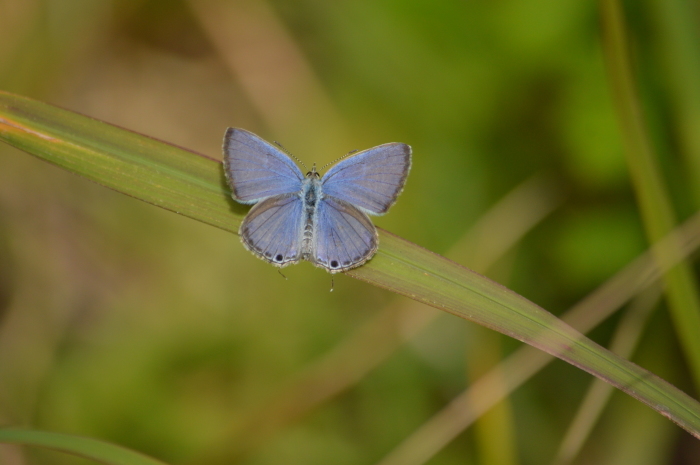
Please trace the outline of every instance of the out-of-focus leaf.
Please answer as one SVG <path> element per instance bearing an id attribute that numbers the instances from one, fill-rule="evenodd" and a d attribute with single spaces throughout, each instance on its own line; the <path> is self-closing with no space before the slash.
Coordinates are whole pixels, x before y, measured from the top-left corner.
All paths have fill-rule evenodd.
<path id="1" fill-rule="evenodd" d="M 0 429 L 0 443 L 9 443 L 48 448 L 87 458 L 110 465 L 165 465 L 162 462 L 137 452 L 109 443 L 89 438 L 58 433 L 39 431 L 16 429 Z"/>
<path id="2" fill-rule="evenodd" d="M 648 133 L 643 110 L 633 76 L 623 9 L 618 0 L 604 0 L 600 2 L 603 30 L 603 44 L 607 57 L 608 69 L 624 142 L 628 166 L 649 241 L 655 243 L 671 232 L 676 224 L 675 214 L 657 160 L 651 138 Z M 677 265 L 668 268 L 664 278 L 671 316 L 688 364 L 695 381 L 696 387 L 700 387 L 700 294 L 694 273 L 689 263 L 676 260 L 682 254 L 679 243 L 669 242 L 667 247 L 659 250 L 655 258 L 661 264 L 673 262 Z"/>

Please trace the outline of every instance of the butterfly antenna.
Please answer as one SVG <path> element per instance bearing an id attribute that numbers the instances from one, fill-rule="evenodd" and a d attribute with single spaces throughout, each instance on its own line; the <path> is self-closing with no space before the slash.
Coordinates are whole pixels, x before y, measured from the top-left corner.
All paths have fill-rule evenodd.
<path id="1" fill-rule="evenodd" d="M 278 273 L 286 280 L 288 280 L 288 278 L 283 274 L 279 268 L 278 269 Z"/>
<path id="2" fill-rule="evenodd" d="M 326 167 L 336 163 L 337 162 L 341 160 L 358 151 L 358 149 L 353 149 L 355 150 L 352 150 L 346 154 L 326 164 L 322 167 L 318 170 L 320 171 L 323 171 Z"/>
<path id="3" fill-rule="evenodd" d="M 308 171 L 308 169 L 304 163 L 290 152 L 283 146 L 277 141 L 273 142 L 278 146 L 289 156 L 295 160 L 299 163 L 304 167 L 304 169 Z"/>

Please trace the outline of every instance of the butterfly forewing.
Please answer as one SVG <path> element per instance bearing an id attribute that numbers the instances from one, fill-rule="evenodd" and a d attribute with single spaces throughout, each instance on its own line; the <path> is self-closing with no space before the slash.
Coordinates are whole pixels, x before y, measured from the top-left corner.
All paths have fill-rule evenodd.
<path id="1" fill-rule="evenodd" d="M 239 231 L 244 245 L 257 256 L 276 265 L 281 267 L 298 262 L 301 255 L 301 249 L 303 210 L 303 203 L 297 194 L 286 194 L 269 198 L 261 201 L 255 205 L 244 219 Z"/>
<path id="2" fill-rule="evenodd" d="M 293 161 L 280 150 L 252 133 L 238 128 L 229 128 L 226 133 L 224 141 L 224 164 L 225 172 L 232 190 L 234 199 L 242 203 L 255 203 L 265 198 L 277 195 L 293 193 L 300 190 L 303 175 Z"/>
<path id="3" fill-rule="evenodd" d="M 312 261 L 317 265 L 333 273 L 350 269 L 365 263 L 377 250 L 378 239 L 376 230 L 367 215 L 358 209 L 343 201 L 326 195 L 318 204 L 316 215 L 316 230 L 314 257 Z"/>
<path id="4" fill-rule="evenodd" d="M 371 214 L 384 214 L 394 202 L 402 190 L 410 168 L 411 160 L 411 147 L 401 143 L 388 143 L 361 152 L 343 160 L 331 168 L 324 176 L 322 180 L 324 193 L 351 204 Z"/>

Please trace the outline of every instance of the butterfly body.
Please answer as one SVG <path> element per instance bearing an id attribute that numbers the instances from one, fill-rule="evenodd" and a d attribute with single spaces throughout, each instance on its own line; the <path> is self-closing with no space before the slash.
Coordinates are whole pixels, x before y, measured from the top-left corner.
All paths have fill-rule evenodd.
<path id="1" fill-rule="evenodd" d="M 316 215 L 318 202 L 322 192 L 322 187 L 320 182 L 318 173 L 314 170 L 308 173 L 302 184 L 302 188 L 300 194 L 303 204 L 304 214 L 304 227 L 302 236 L 301 255 L 301 259 L 312 261 L 313 259 L 314 234 L 317 228 L 317 219 Z"/>
<path id="2" fill-rule="evenodd" d="M 322 178 L 315 167 L 304 176 L 294 162 L 281 151 L 254 134 L 242 129 L 228 128 L 224 143 L 224 169 L 234 199 L 242 203 L 255 204 L 241 224 L 239 234 L 245 247 L 260 258 L 280 267 L 306 260 L 332 273 L 346 271 L 363 264 L 373 256 L 378 246 L 378 235 L 367 214 L 384 214 L 395 201 L 402 189 L 410 167 L 410 147 L 405 144 L 390 143 L 360 152 L 337 163 Z"/>

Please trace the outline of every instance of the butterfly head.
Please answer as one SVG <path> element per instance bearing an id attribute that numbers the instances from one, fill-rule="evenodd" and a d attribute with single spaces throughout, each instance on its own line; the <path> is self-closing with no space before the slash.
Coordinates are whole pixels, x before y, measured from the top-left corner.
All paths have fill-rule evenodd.
<path id="1" fill-rule="evenodd" d="M 312 170 L 306 173 L 306 178 L 314 178 L 318 179 L 320 178 L 320 174 L 316 171 L 316 167 L 315 162 L 312 167 Z"/>

